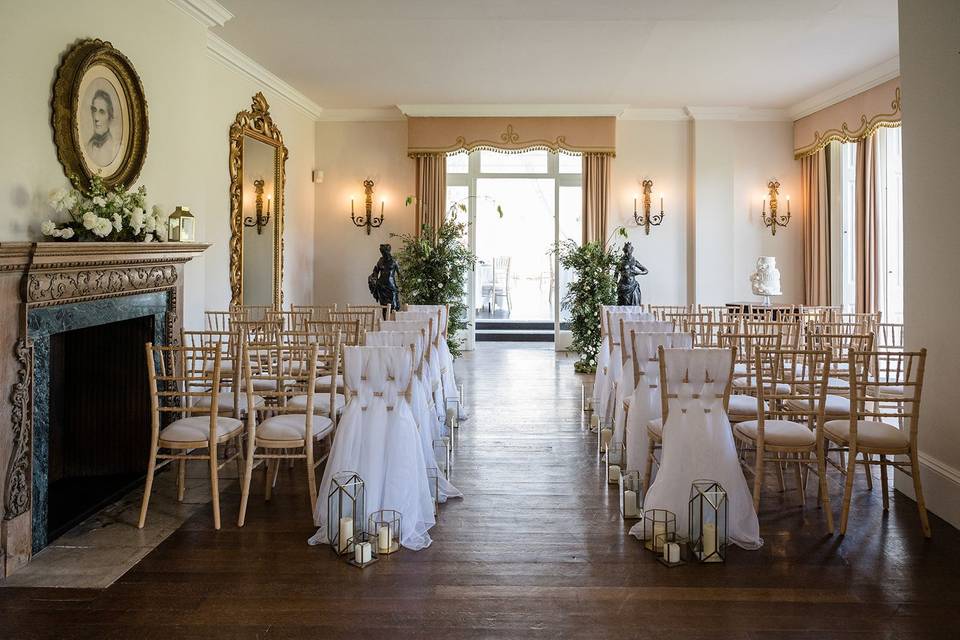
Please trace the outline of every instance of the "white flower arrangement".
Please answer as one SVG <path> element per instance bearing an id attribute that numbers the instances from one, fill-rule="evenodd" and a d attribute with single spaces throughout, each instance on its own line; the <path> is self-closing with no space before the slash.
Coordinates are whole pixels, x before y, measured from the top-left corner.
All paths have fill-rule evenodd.
<path id="1" fill-rule="evenodd" d="M 89 197 L 76 189 L 60 189 L 50 193 L 49 206 L 56 213 L 70 216 L 70 221 L 59 224 L 49 220 L 42 223 L 40 229 L 44 236 L 62 240 L 138 241 L 146 242 L 165 241 L 169 215 L 156 205 L 147 211 L 145 186 L 133 191 L 120 187 L 108 191 L 99 175 L 90 180 Z"/>

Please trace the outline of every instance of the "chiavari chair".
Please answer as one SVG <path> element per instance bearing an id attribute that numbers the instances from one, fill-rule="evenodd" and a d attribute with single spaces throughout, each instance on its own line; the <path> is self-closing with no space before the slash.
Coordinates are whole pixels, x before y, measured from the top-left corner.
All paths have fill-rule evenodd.
<path id="1" fill-rule="evenodd" d="M 774 334 L 780 336 L 780 344 L 781 348 L 790 349 L 799 349 L 801 344 L 801 332 L 802 326 L 799 322 L 785 321 L 746 321 L 744 324 L 744 332 L 750 335 L 757 335 Z"/>
<path id="2" fill-rule="evenodd" d="M 404 304 L 402 311 L 436 312 L 439 316 L 439 330 L 444 339 L 448 337 L 449 304 L 439 304 L 433 305 L 419 304 Z"/>
<path id="3" fill-rule="evenodd" d="M 675 330 L 686 333 L 692 332 L 691 325 L 697 323 L 705 323 L 710 322 L 710 313 L 688 312 L 683 313 L 662 313 L 658 320 L 673 322 Z"/>
<path id="4" fill-rule="evenodd" d="M 377 330 L 380 320 L 377 316 L 376 312 L 372 310 L 351 310 L 343 311 L 339 310 L 329 312 L 328 316 L 330 321 L 358 321 L 360 325 L 361 334 L 367 331 L 372 331 Z"/>
<path id="5" fill-rule="evenodd" d="M 833 532 L 833 521 L 826 480 L 826 452 L 823 427 L 824 421 L 823 407 L 830 368 L 830 351 L 824 350 L 758 349 L 755 354 L 755 368 L 758 372 L 757 399 L 757 419 L 737 423 L 734 427 L 735 437 L 749 450 L 754 452 L 754 464 L 752 469 L 747 465 L 744 469 L 753 474 L 754 481 L 753 494 L 754 508 L 759 511 L 764 475 L 764 467 L 767 462 L 775 463 L 780 474 L 783 465 L 794 465 L 796 482 L 801 504 L 805 504 L 805 475 L 814 467 L 818 476 L 820 498 L 826 511 L 828 531 Z"/>
<path id="6" fill-rule="evenodd" d="M 356 346 L 361 344 L 363 333 L 360 322 L 357 318 L 352 320 L 320 320 L 316 321 L 312 320 L 306 322 L 306 332 L 313 333 L 319 335 L 340 335 L 341 344 L 348 346 Z"/>
<path id="7" fill-rule="evenodd" d="M 271 322 L 280 322 L 281 330 L 286 332 L 293 331 L 297 332 L 306 330 L 306 323 L 312 319 L 312 315 L 310 311 L 292 310 L 272 310 L 267 311 L 265 319 Z"/>
<path id="8" fill-rule="evenodd" d="M 800 306 L 799 313 L 802 323 L 806 326 L 812 323 L 823 323 L 832 321 L 834 314 L 840 311 L 840 307 L 824 306 Z"/>
<path id="9" fill-rule="evenodd" d="M 242 377 L 244 368 L 239 364 L 240 341 L 236 331 L 195 331 L 181 330 L 181 345 L 192 349 L 218 347 L 221 353 L 220 366 L 220 392 L 217 397 L 218 414 L 222 416 L 245 418 L 248 403 L 245 390 L 245 381 Z M 253 394 L 252 403 L 255 409 L 261 408 L 265 402 L 262 397 Z M 210 399 L 206 397 L 199 397 L 195 404 L 201 408 L 210 406 Z M 206 364 L 209 369 L 213 363 L 209 358 Z"/>
<path id="10" fill-rule="evenodd" d="M 158 461 L 164 464 L 174 460 L 179 461 L 178 484 L 178 502 L 183 500 L 185 481 L 185 463 L 189 460 L 206 460 L 209 464 L 212 505 L 215 529 L 220 529 L 219 470 L 232 460 L 238 459 L 244 423 L 239 419 L 219 415 L 217 399 L 221 389 L 220 369 L 222 350 L 220 345 L 193 347 L 183 346 L 163 346 L 146 343 L 145 347 L 151 407 L 151 443 L 145 488 L 137 527 L 142 529 L 145 522 Z M 236 453 L 220 462 L 220 445 L 234 444 Z M 254 411 L 252 405 L 247 406 L 247 422 L 252 424 Z M 246 390 L 247 398 L 252 401 L 253 393 L 248 381 Z M 173 418 L 166 426 L 167 417 Z"/>
<path id="11" fill-rule="evenodd" d="M 917 352 L 865 351 L 849 351 L 847 370 L 852 372 L 850 384 L 851 416 L 846 420 L 832 420 L 825 423 L 824 430 L 830 450 L 846 451 L 849 463 L 839 466 L 846 476 L 841 516 L 840 533 L 845 534 L 848 520 L 856 465 L 861 464 L 868 469 L 874 465 L 880 466 L 883 509 L 888 511 L 888 467 L 892 467 L 912 477 L 922 530 L 925 537 L 932 537 L 922 489 L 917 445 L 921 394 L 924 376 L 926 348 Z M 858 453 L 867 454 L 858 460 Z"/>
<path id="12" fill-rule="evenodd" d="M 831 321 L 840 323 L 853 324 L 858 325 L 860 333 L 876 332 L 876 327 L 881 321 L 882 314 L 879 310 L 875 312 L 835 312 Z"/>
<path id="13" fill-rule="evenodd" d="M 337 311 L 337 303 L 326 305 L 308 305 L 290 304 L 290 311 L 304 312 L 309 313 L 311 321 L 322 321 L 329 320 L 329 313 L 332 311 Z"/>
<path id="14" fill-rule="evenodd" d="M 698 304 L 696 308 L 698 313 L 703 314 L 709 314 L 709 317 L 712 322 L 722 323 L 735 321 L 739 316 L 738 312 L 741 305 L 706 305 Z"/>
<path id="15" fill-rule="evenodd" d="M 266 320 L 269 312 L 270 312 L 276 309 L 273 305 L 242 305 L 237 307 L 243 314 L 245 320 L 256 321 L 261 321 Z"/>
<path id="16" fill-rule="evenodd" d="M 901 351 L 905 348 L 904 335 L 904 325 L 900 323 L 879 323 L 876 328 L 875 339 L 877 351 Z"/>
<path id="17" fill-rule="evenodd" d="M 269 390 L 263 392 L 269 403 L 270 415 L 260 422 L 248 421 L 246 468 L 243 479 L 238 526 L 243 526 L 249 497 L 251 476 L 255 462 L 262 460 L 266 462 L 265 477 L 265 499 L 270 500 L 279 465 L 284 460 L 305 460 L 310 508 L 315 521 L 317 497 L 316 467 L 327 458 L 336 424 L 336 402 L 338 386 L 333 382 L 324 394 L 328 395 L 326 413 L 320 410 L 316 389 L 318 376 L 324 375 L 334 382 L 338 377 L 340 356 L 338 343 L 321 356 L 317 343 L 301 344 L 266 342 L 243 344 L 242 352 L 248 349 L 271 353 L 271 357 L 264 359 L 260 375 L 270 375 L 275 379 Z M 241 357 L 246 367 L 250 367 L 251 358 Z"/>
<path id="18" fill-rule="evenodd" d="M 374 305 L 352 304 L 346 304 L 346 311 L 368 311 L 374 313 L 377 321 L 391 319 L 392 309 L 391 305 Z"/>
<path id="19" fill-rule="evenodd" d="M 233 307 L 228 310 L 205 310 L 204 315 L 204 326 L 206 330 L 213 331 L 231 331 L 232 322 L 246 320 L 246 315 L 242 308 L 237 307 Z"/>
<path id="20" fill-rule="evenodd" d="M 722 348 L 732 348 L 735 355 L 733 372 L 731 378 L 732 393 L 728 400 L 728 418 L 731 424 L 758 419 L 757 390 L 759 379 L 756 363 L 755 355 L 759 349 L 777 350 L 781 348 L 783 342 L 779 333 L 748 334 L 744 333 L 732 332 L 718 334 L 717 347 Z"/>
<path id="21" fill-rule="evenodd" d="M 648 305 L 647 311 L 653 315 L 653 319 L 658 320 L 666 320 L 665 316 L 670 315 L 685 314 L 693 312 L 693 305 Z"/>
<path id="22" fill-rule="evenodd" d="M 720 346 L 720 336 L 726 334 L 732 334 L 737 332 L 738 324 L 734 321 L 720 321 L 711 319 L 709 320 L 691 320 L 686 322 L 685 327 L 685 332 L 689 332 L 693 337 L 694 347 L 699 348 L 715 348 Z"/>

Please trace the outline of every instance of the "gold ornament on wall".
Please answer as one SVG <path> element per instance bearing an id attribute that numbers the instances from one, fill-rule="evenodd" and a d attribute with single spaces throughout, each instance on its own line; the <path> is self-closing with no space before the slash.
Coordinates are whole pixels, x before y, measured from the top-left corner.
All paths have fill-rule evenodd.
<path id="1" fill-rule="evenodd" d="M 779 181 L 773 179 L 768 182 L 769 205 L 770 209 L 769 216 L 767 213 L 767 200 L 764 198 L 761 217 L 766 227 L 770 228 L 773 236 L 776 236 L 777 227 L 786 227 L 791 219 L 790 204 L 790 199 L 789 194 L 786 198 L 787 202 L 787 210 L 785 215 L 778 215 L 778 197 L 780 185 Z"/>
<path id="2" fill-rule="evenodd" d="M 642 203 L 643 213 L 641 216 L 637 209 L 637 197 L 634 195 L 634 209 L 633 214 L 636 225 L 644 227 L 645 235 L 650 235 L 650 226 L 659 226 L 662 222 L 664 217 L 663 198 L 663 193 L 660 194 L 660 212 L 651 214 L 651 201 L 653 182 L 651 179 L 644 179 L 641 184 L 642 188 Z"/>

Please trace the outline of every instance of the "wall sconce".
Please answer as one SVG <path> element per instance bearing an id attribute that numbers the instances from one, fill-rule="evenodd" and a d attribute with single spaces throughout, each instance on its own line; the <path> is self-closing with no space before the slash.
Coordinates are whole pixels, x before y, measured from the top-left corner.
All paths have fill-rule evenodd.
<path id="1" fill-rule="evenodd" d="M 384 201 L 381 199 L 381 212 L 379 217 L 374 217 L 372 213 L 372 206 L 374 181 L 368 179 L 363 182 L 365 193 L 365 215 L 358 218 L 354 213 L 354 201 L 351 197 L 351 221 L 358 227 L 366 227 L 366 233 L 370 236 L 372 228 L 378 228 L 382 225 L 384 218 Z"/>
<path id="2" fill-rule="evenodd" d="M 243 223 L 245 227 L 252 227 L 256 226 L 258 234 L 261 234 L 264 227 L 269 224 L 271 212 L 271 196 L 267 195 L 267 206 L 265 216 L 263 213 L 263 195 L 265 183 L 263 179 L 254 180 L 254 185 L 256 194 L 255 205 L 255 216 L 246 216 Z"/>
<path id="3" fill-rule="evenodd" d="M 790 199 L 789 194 L 786 198 L 787 202 L 787 211 L 785 215 L 778 216 L 778 191 L 781 185 L 775 178 L 768 182 L 770 206 L 770 216 L 767 215 L 766 205 L 767 201 L 763 200 L 762 219 L 766 227 L 770 228 L 773 236 L 775 236 L 777 227 L 786 227 L 791 219 L 790 204 Z"/>
<path id="4" fill-rule="evenodd" d="M 651 215 L 651 197 L 653 181 L 649 179 L 643 179 L 642 184 L 643 191 L 642 196 L 643 215 L 641 216 L 637 210 L 637 198 L 634 196 L 634 218 L 637 225 L 644 227 L 646 235 L 649 235 L 651 226 L 658 226 L 662 223 L 664 215 L 663 204 L 663 195 L 660 196 L 660 213 Z"/>

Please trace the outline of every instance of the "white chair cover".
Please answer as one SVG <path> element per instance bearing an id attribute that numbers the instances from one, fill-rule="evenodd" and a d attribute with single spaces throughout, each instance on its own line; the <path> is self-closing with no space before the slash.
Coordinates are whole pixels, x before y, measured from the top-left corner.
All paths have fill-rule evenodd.
<path id="1" fill-rule="evenodd" d="M 684 536 L 688 530 L 688 504 L 691 485 L 696 479 L 707 479 L 719 482 L 727 494 L 728 534 L 731 542 L 745 549 L 757 549 L 764 543 L 759 535 L 759 526 L 751 495 L 741 469 L 728 419 L 720 398 L 729 377 L 732 353 L 729 349 L 667 349 L 664 355 L 668 388 L 679 397 L 669 399 L 669 415 L 663 429 L 663 442 L 660 468 L 644 499 L 644 509 L 665 509 L 676 514 L 677 532 Z M 630 529 L 630 535 L 643 539 L 643 522 Z M 708 376 L 713 382 L 706 382 Z"/>
<path id="2" fill-rule="evenodd" d="M 447 335 L 448 313 L 448 309 L 447 305 L 407 305 L 405 310 L 413 312 L 430 312 L 439 316 L 440 322 L 439 331 L 441 335 Z"/>
<path id="3" fill-rule="evenodd" d="M 412 354 L 408 347 L 366 347 L 346 346 L 344 350 L 344 378 L 349 400 L 342 414 L 320 486 L 316 511 L 319 529 L 310 540 L 310 544 L 326 543 L 327 501 L 332 475 L 342 471 L 355 471 L 364 480 L 366 513 L 365 520 L 372 512 L 382 509 L 394 509 L 402 514 L 401 545 L 414 551 L 427 547 L 432 543 L 428 531 L 435 523 L 433 499 L 430 490 L 425 463 L 415 420 L 405 393 L 412 378 Z"/>
<path id="4" fill-rule="evenodd" d="M 662 410 L 658 386 L 659 382 L 658 348 L 692 348 L 692 338 L 691 334 L 657 331 L 637 333 L 637 344 L 640 380 L 634 381 L 632 357 L 624 367 L 622 383 L 617 390 L 624 389 L 618 395 L 617 405 L 618 411 L 614 425 L 613 441 L 622 442 L 625 446 L 627 469 L 643 470 L 648 446 L 647 423 L 661 416 Z M 663 328 L 662 322 L 635 323 L 637 327 Z M 623 400 L 629 395 L 631 399 L 628 416 L 623 410 Z M 628 336 L 625 348 L 632 351 Z"/>
<path id="5" fill-rule="evenodd" d="M 622 360 L 621 343 L 619 337 L 619 322 L 621 318 L 628 321 L 653 321 L 653 315 L 640 311 L 640 307 L 625 307 L 601 306 L 601 322 L 603 338 L 598 356 L 597 373 L 595 377 L 594 394 L 594 411 L 600 416 L 612 417 L 613 411 L 613 382 L 619 380 L 622 370 Z"/>
<path id="6" fill-rule="evenodd" d="M 455 378 L 453 358 L 447 343 L 444 331 L 446 327 L 445 311 L 447 307 L 438 305 L 423 305 L 434 307 L 429 311 L 406 311 L 396 312 L 395 316 L 398 321 L 411 320 L 415 321 L 432 319 L 435 330 L 433 336 L 438 353 L 444 394 L 445 398 L 459 398 L 459 390 Z M 459 404 L 459 420 L 466 420 L 468 415 L 463 404 Z"/>
<path id="7" fill-rule="evenodd" d="M 413 347 L 413 357 L 414 367 L 411 406 L 412 412 L 417 425 L 424 457 L 427 467 L 439 470 L 433 445 L 435 440 L 441 439 L 445 435 L 443 423 L 436 414 L 432 396 L 429 369 L 424 358 L 425 350 L 423 335 L 420 331 L 380 331 L 365 333 L 366 346 L 400 346 Z M 438 500 L 443 503 L 449 498 L 462 498 L 463 494 L 442 475 L 438 474 Z"/>
<path id="8" fill-rule="evenodd" d="M 441 420 L 445 420 L 445 408 L 443 396 L 441 367 L 439 351 L 435 346 L 437 334 L 436 323 L 427 318 L 422 320 L 386 321 L 381 322 L 380 329 L 384 331 L 425 331 L 429 337 L 430 346 L 428 350 L 428 362 L 431 397 L 433 398 L 437 414 Z"/>

